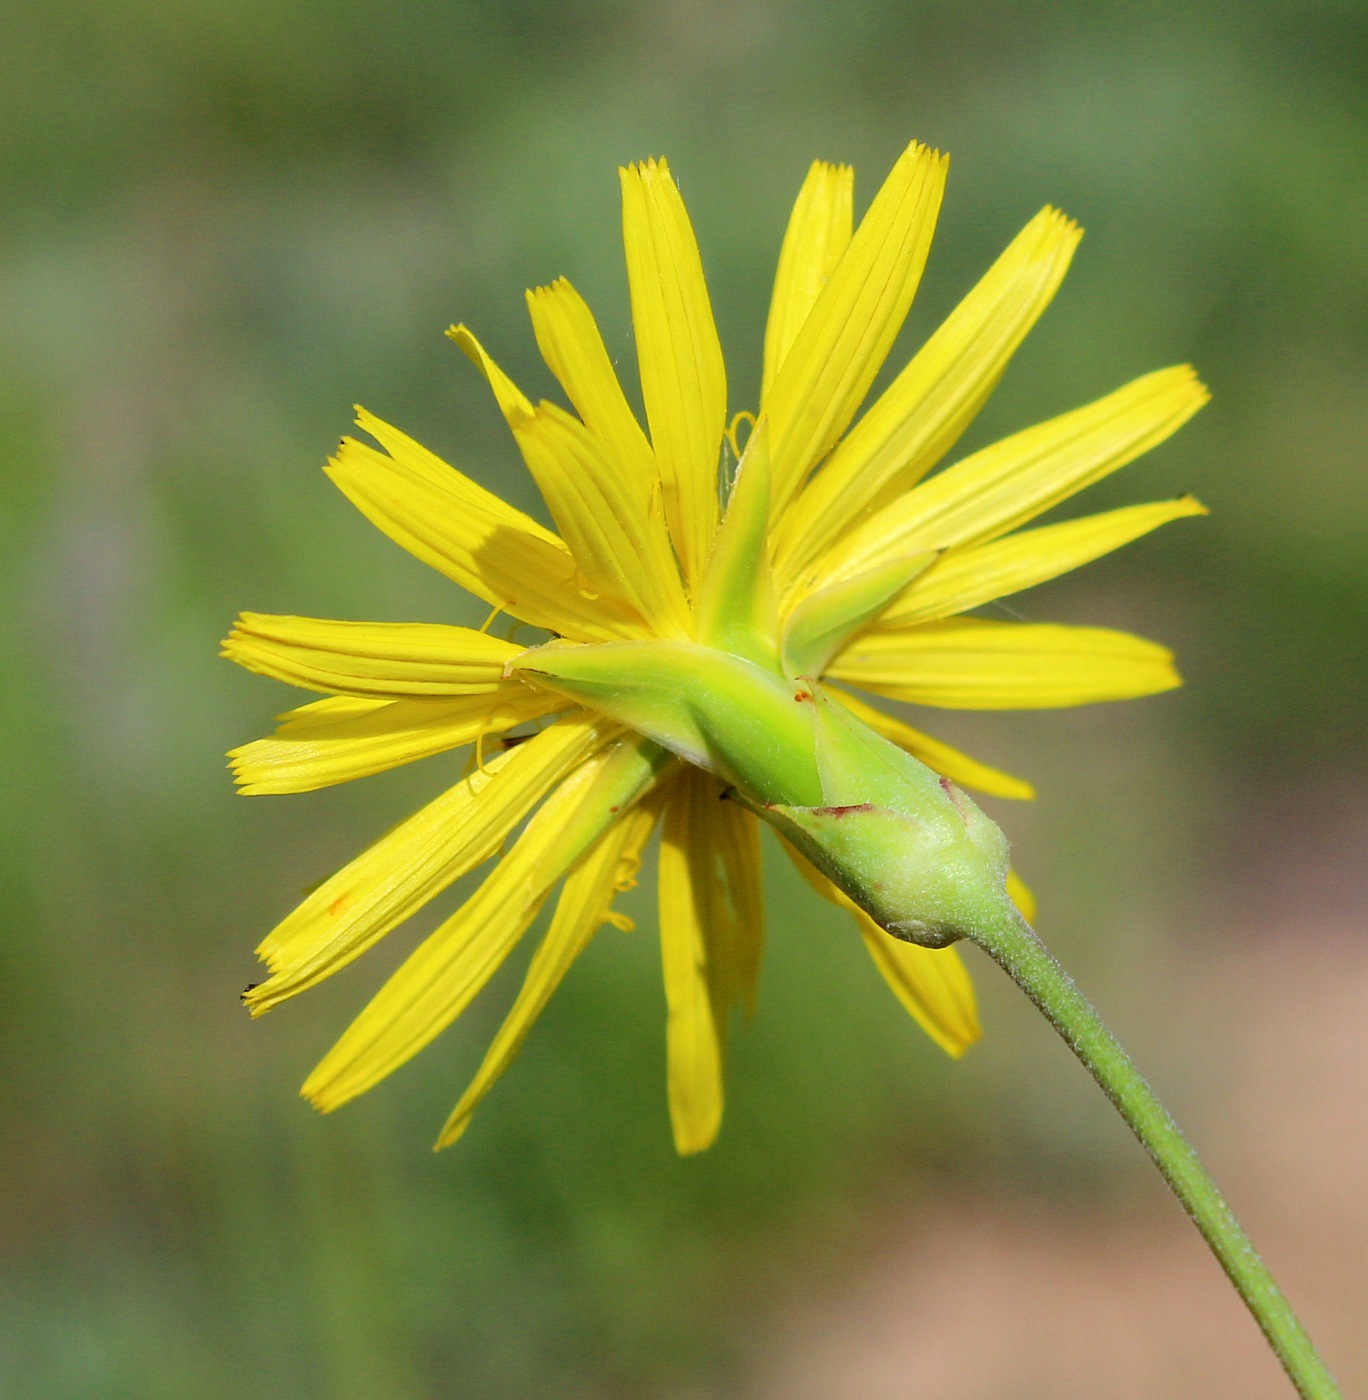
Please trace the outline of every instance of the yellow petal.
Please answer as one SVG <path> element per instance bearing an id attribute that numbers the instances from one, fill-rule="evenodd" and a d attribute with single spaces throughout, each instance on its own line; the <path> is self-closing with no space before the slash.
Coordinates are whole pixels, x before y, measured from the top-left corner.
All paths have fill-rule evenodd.
<path id="1" fill-rule="evenodd" d="M 834 451 L 785 516 L 776 535 L 776 562 L 785 575 L 802 568 L 852 524 L 915 485 L 957 440 L 996 385 L 1014 352 L 1051 300 L 1066 272 L 1082 231 L 1057 210 L 1045 208 L 1023 230 Z"/>
<path id="2" fill-rule="evenodd" d="M 1024 624 L 960 618 L 900 631 L 872 632 L 856 640 L 828 669 L 832 677 L 903 701 L 938 707 L 968 709 L 1017 709 L 1058 707 L 1132 698 L 1170 689 L 1180 684 L 1169 649 L 1132 635 L 1108 629 L 1042 624 Z"/>
<path id="3" fill-rule="evenodd" d="M 542 354 L 585 419 L 583 423 L 547 402 L 536 408 L 516 388 L 465 326 L 456 326 L 449 333 L 483 373 L 574 560 L 583 593 L 599 607 L 632 619 L 638 630 L 677 630 L 687 625 L 687 607 L 657 498 L 658 484 L 654 458 L 624 398 L 588 307 L 565 280 L 528 294 L 529 309 Z"/>
<path id="4" fill-rule="evenodd" d="M 712 1144 L 720 1125 L 724 1099 L 723 1075 L 729 1010 L 739 999 L 753 1005 L 762 947 L 763 914 L 760 906 L 758 830 L 753 819 L 721 798 L 720 784 L 697 769 L 685 768 L 671 789 L 666 807 L 659 861 L 659 914 L 667 1015 L 668 1091 L 675 1146 L 682 1156 L 700 1151 Z"/>
<path id="5" fill-rule="evenodd" d="M 241 614 L 220 653 L 254 672 L 313 690 L 372 699 L 379 698 L 489 694 L 501 688 L 504 666 L 527 649 L 474 629 L 438 624 L 356 622 L 251 613 Z"/>
<path id="6" fill-rule="evenodd" d="M 648 798 L 608 832 L 580 866 L 566 880 L 550 926 L 529 965 L 517 999 L 490 1046 L 476 1074 L 444 1126 L 435 1146 L 440 1149 L 457 1142 L 468 1126 L 476 1108 L 515 1057 L 528 1033 L 578 955 L 585 949 L 600 924 L 613 918 L 611 906 L 615 893 L 631 884 L 643 848 L 660 813 Z"/>
<path id="7" fill-rule="evenodd" d="M 310 730 L 315 728 L 326 731 L 340 724 L 357 721 L 386 712 L 399 701 L 377 700 L 348 696 L 331 696 L 296 707 L 277 715 L 278 733 Z M 443 706 L 454 702 L 442 700 L 423 702 L 434 706 Z"/>
<path id="8" fill-rule="evenodd" d="M 943 776 L 961 786 L 1004 798 L 1031 801 L 1036 794 L 1031 783 L 984 764 L 846 692 L 832 687 L 825 687 L 825 693 L 832 696 L 883 737 L 902 748 Z"/>
<path id="9" fill-rule="evenodd" d="M 799 873 L 822 897 L 847 910 L 855 918 L 873 962 L 902 1005 L 939 1047 L 956 1059 L 981 1037 L 974 987 L 955 947 L 931 950 L 892 937 L 791 847 L 785 846 Z"/>
<path id="10" fill-rule="evenodd" d="M 913 142 L 896 163 L 806 317 L 760 408 L 770 416 L 775 518 L 779 516 L 812 467 L 825 455 L 850 423 L 887 354 L 911 304 L 928 253 L 948 163 L 939 155 Z"/>
<path id="11" fill-rule="evenodd" d="M 725 1013 L 714 1004 L 708 979 L 706 900 L 700 901 L 693 889 L 686 835 L 678 832 L 667 811 L 659 865 L 659 916 L 663 973 L 667 1007 L 667 1092 L 674 1142 L 679 1155 L 692 1155 L 712 1145 L 720 1126 L 724 1102 Z"/>
<path id="12" fill-rule="evenodd" d="M 681 636 L 690 630 L 690 615 L 666 528 L 655 456 L 628 404 L 589 308 L 564 278 L 527 293 L 529 310 L 542 355 L 561 383 L 583 421 L 546 402 L 534 408 L 465 326 L 453 327 L 449 333 L 486 376 L 508 424 L 576 563 L 584 594 L 600 607 L 632 620 L 631 631 Z"/>
<path id="13" fill-rule="evenodd" d="M 657 468 L 651 446 L 630 408 L 593 317 L 586 303 L 564 278 L 527 293 L 527 302 L 541 355 L 562 386 L 583 423 L 601 444 L 616 473 L 632 478 L 637 499 L 648 509 L 657 480 Z"/>
<path id="14" fill-rule="evenodd" d="M 754 1013 L 763 954 L 764 917 L 760 825 L 758 819 L 734 802 L 723 799 L 721 785 L 703 773 L 693 769 L 680 779 L 669 802 L 680 822 L 679 832 L 688 840 L 687 856 L 692 903 L 701 911 L 706 955 L 706 976 L 721 1028 L 722 1045 L 726 1044 L 726 1017 L 734 1007 L 741 1006 L 748 1016 Z"/>
<path id="15" fill-rule="evenodd" d="M 720 868 L 720 877 L 714 889 L 722 902 L 715 923 L 723 932 L 720 965 L 725 974 L 719 987 L 727 1007 L 739 1001 L 748 1016 L 754 1015 L 763 953 L 764 916 L 760 820 L 734 802 L 713 799 L 715 805 L 704 812 Z"/>
<path id="16" fill-rule="evenodd" d="M 309 895 L 256 949 L 273 975 L 244 996 L 255 1016 L 319 981 L 354 959 L 461 876 L 492 855 L 515 826 L 548 791 L 620 731 L 580 718 L 566 718 L 525 743 L 494 758 L 396 828 Z"/>
<path id="17" fill-rule="evenodd" d="M 874 963 L 903 1006 L 941 1049 L 956 1059 L 981 1037 L 972 982 L 956 948 L 928 949 L 891 937 L 860 910 L 857 917 L 863 940 Z"/>
<path id="18" fill-rule="evenodd" d="M 717 481 L 721 440 L 726 418 L 725 369 L 696 240 L 683 202 L 666 163 L 652 160 L 622 169 L 623 236 L 643 398 L 664 492 L 665 515 L 688 582 L 694 586 L 707 562 L 718 515 Z"/>
<path id="19" fill-rule="evenodd" d="M 588 597 L 567 546 L 555 535 L 448 466 L 407 437 L 362 411 L 357 422 L 384 444 L 390 456 L 352 439 L 344 439 L 327 473 L 347 498 L 373 523 L 398 544 L 469 591 L 527 623 L 579 640 L 603 640 L 642 636 L 646 630 L 640 620 L 613 603 Z"/>
<path id="20" fill-rule="evenodd" d="M 458 1016 L 499 967 L 537 913 L 554 883 L 574 867 L 650 786 L 664 760 L 663 752 L 647 741 L 628 739 L 580 764 L 532 817 L 518 841 L 466 904 L 423 941 L 380 990 L 309 1077 L 301 1092 L 320 1109 L 327 1112 L 365 1091 L 417 1053 Z"/>
<path id="21" fill-rule="evenodd" d="M 607 456 L 601 441 L 575 418 L 554 404 L 543 402 L 532 416 L 514 422 L 513 431 L 524 457 L 587 584 L 602 597 L 624 599 L 656 636 L 687 636 L 692 628 L 690 612 L 663 519 L 653 504 L 651 483 L 631 474 Z"/>
<path id="22" fill-rule="evenodd" d="M 946 552 L 879 617 L 878 629 L 898 628 L 956 615 L 1062 575 L 1124 545 L 1170 521 L 1183 517 L 1207 514 L 1206 508 L 1190 496 L 1171 501 L 1136 505 L 1015 534 L 983 545 Z"/>
<path id="23" fill-rule="evenodd" d="M 884 508 L 848 535 L 821 564 L 821 579 L 846 575 L 905 554 L 987 541 L 1007 533 L 1131 461 L 1167 438 L 1207 401 L 1208 393 L 1187 365 L 1151 373 L 1096 402 L 1002 440 L 942 471 Z"/>
<path id="24" fill-rule="evenodd" d="M 450 326 L 446 333 L 480 371 L 484 376 L 506 421 L 511 425 L 518 420 L 531 415 L 534 405 L 487 352 L 472 331 L 463 324 Z"/>
<path id="25" fill-rule="evenodd" d="M 1006 892 L 1028 924 L 1035 924 L 1037 911 L 1037 902 L 1032 891 L 1021 878 L 1014 869 L 1009 869 L 1006 881 Z"/>
<path id="26" fill-rule="evenodd" d="M 831 272 L 852 239 L 853 169 L 816 160 L 811 166 L 798 195 L 782 242 L 765 335 L 761 399 L 766 399 L 777 372 Z"/>
<path id="27" fill-rule="evenodd" d="M 518 724 L 563 707 L 563 702 L 520 683 L 508 683 L 491 694 L 432 700 L 367 701 L 346 697 L 325 699 L 287 713 L 275 736 L 236 748 L 228 755 L 239 790 L 248 795 L 307 792 L 383 771 L 506 731 Z"/>

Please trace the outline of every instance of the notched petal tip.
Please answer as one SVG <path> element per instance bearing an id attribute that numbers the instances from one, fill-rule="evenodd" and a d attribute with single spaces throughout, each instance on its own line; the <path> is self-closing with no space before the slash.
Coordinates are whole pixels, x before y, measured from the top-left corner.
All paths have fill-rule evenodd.
<path id="1" fill-rule="evenodd" d="M 1211 390 L 1197 372 L 1196 364 L 1176 364 L 1168 371 L 1175 380 L 1189 385 L 1197 399 L 1202 403 L 1210 402 Z M 1160 369 L 1157 374 L 1165 374 Z"/>
<path id="2" fill-rule="evenodd" d="M 258 1019 L 279 1004 L 280 1000 L 272 995 L 271 975 L 260 980 L 249 983 L 240 994 L 240 1001 L 253 1020 Z M 275 974 L 279 960 L 266 955 L 263 951 L 263 944 L 256 949 L 256 956 L 266 969 L 268 974 Z"/>
<path id="3" fill-rule="evenodd" d="M 346 1098 L 334 1098 L 326 1090 L 313 1085 L 313 1076 L 311 1075 L 300 1088 L 299 1095 L 313 1108 L 321 1114 L 329 1114 L 346 1102 Z"/>
<path id="4" fill-rule="evenodd" d="M 674 181 L 667 159 L 663 156 L 649 156 L 641 160 L 619 167 L 619 176 L 624 183 L 631 178 L 637 178 L 647 182 L 662 177 Z"/>
<path id="5" fill-rule="evenodd" d="M 218 655 L 248 669 L 254 669 L 244 657 L 243 652 L 244 647 L 255 633 L 258 621 L 269 615 L 241 612 L 231 625 L 228 635 L 221 641 Z"/>
<path id="6" fill-rule="evenodd" d="M 236 747 L 226 752 L 227 765 L 233 776 L 235 784 L 240 787 L 245 781 L 244 772 L 249 762 L 247 756 L 251 743 Z"/>
<path id="7" fill-rule="evenodd" d="M 1056 206 L 1046 204 L 1036 217 L 1044 225 L 1048 225 L 1054 234 L 1071 236 L 1074 246 L 1084 236 L 1085 230 L 1073 217 Z"/>
<path id="8" fill-rule="evenodd" d="M 917 138 L 912 138 L 901 152 L 895 164 L 905 161 L 926 159 L 948 161 L 949 156 L 938 149 L 929 146 Z"/>
<path id="9" fill-rule="evenodd" d="M 524 298 L 530 312 L 535 319 L 537 306 L 552 303 L 566 296 L 574 296 L 579 302 L 583 300 L 567 277 L 561 275 L 554 278 L 548 283 L 525 289 Z M 465 328 L 452 328 L 456 330 Z"/>
<path id="10" fill-rule="evenodd" d="M 384 424 L 377 416 L 360 404 L 353 405 L 355 426 L 379 440 L 375 432 L 377 426 L 383 428 Z M 344 437 L 341 443 L 356 442 L 356 440 Z M 358 447 L 366 444 L 356 443 Z"/>
<path id="11" fill-rule="evenodd" d="M 1152 679 L 1145 689 L 1137 689 L 1133 695 L 1119 695 L 1118 699 L 1141 699 L 1149 695 L 1158 695 L 1182 687 L 1184 680 L 1178 668 L 1175 651 L 1163 644 L 1148 638 L 1135 637 L 1134 640 L 1150 650 L 1150 662 L 1152 669 Z"/>
<path id="12" fill-rule="evenodd" d="M 1176 406 L 1181 405 L 1184 421 L 1212 399 L 1212 391 L 1201 378 L 1195 366 L 1190 363 L 1183 362 L 1153 372 L 1133 382 L 1136 386 L 1145 385 L 1157 395 L 1167 394 L 1173 398 Z"/>

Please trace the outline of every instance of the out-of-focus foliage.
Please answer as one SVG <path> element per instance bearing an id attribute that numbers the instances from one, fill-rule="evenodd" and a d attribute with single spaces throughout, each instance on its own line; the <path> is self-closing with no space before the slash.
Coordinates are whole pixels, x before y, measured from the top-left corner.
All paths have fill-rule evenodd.
<path id="1" fill-rule="evenodd" d="M 1077 404 L 1157 365 L 1191 358 L 1215 390 L 1215 403 L 1171 444 L 1092 493 L 1093 507 L 1193 490 L 1214 512 L 1014 604 L 1027 614 L 1130 626 L 1178 644 L 1190 689 L 1109 712 L 951 722 L 940 729 L 1038 781 L 1038 810 L 998 809 L 1044 902 L 1044 926 L 1114 1005 L 1156 944 L 1146 941 L 1210 874 L 1239 810 L 1364 762 L 1368 619 L 1368 11 L 1362 4 L 730 3 L 513 3 L 20 0 L 7 8 L 0 72 L 0 670 L 2 674 L 0 1113 L 0 1393 L 37 1397 L 489 1397 L 729 1393 L 767 1302 L 860 1245 L 858 1211 L 1005 1174 L 1055 1190 L 1141 1163 L 986 972 L 988 1042 L 959 1067 L 942 1060 L 890 1002 L 844 923 L 773 869 L 769 957 L 757 1023 L 736 1040 L 723 1141 L 700 1162 L 674 1159 L 664 1110 L 662 1000 L 647 899 L 635 934 L 605 929 L 460 1147 L 434 1159 L 425 1149 L 509 1000 L 509 977 L 403 1074 L 336 1118 L 316 1120 L 293 1089 L 412 936 L 254 1026 L 235 1004 L 255 940 L 298 894 L 439 787 L 448 759 L 307 798 L 236 800 L 219 757 L 294 699 L 214 659 L 215 644 L 236 609 L 478 622 L 471 604 L 367 527 L 317 472 L 358 399 L 524 505 L 531 496 L 484 389 L 440 331 L 463 318 L 531 389 L 549 393 L 520 304 L 520 289 L 565 273 L 587 294 L 624 366 L 631 366 L 614 163 L 668 154 L 699 230 L 732 378 L 733 408 L 753 403 L 765 303 L 788 204 L 811 157 L 853 161 L 864 198 L 911 135 L 953 152 L 950 194 L 905 347 L 913 346 L 1041 203 L 1060 204 L 1089 230 L 1073 275 L 965 445 Z M 1131 1037 L 1163 1059 L 1159 1027 L 1138 1025 Z"/>

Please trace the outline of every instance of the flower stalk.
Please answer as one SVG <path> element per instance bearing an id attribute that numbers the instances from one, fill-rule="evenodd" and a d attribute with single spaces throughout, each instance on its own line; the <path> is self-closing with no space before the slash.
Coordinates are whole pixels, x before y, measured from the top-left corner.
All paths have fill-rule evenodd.
<path id="1" fill-rule="evenodd" d="M 1004 970 L 1057 1030 L 1145 1147 L 1243 1299 L 1304 1400 L 1339 1400 L 1340 1391 L 1277 1284 L 1187 1139 L 1096 1011 L 1021 915 L 1005 891 L 1009 847 L 999 828 L 958 787 L 869 728 L 802 677 L 788 679 L 755 663 L 695 644 L 657 642 L 537 649 L 516 664 L 528 678 L 618 719 L 727 783 L 726 794 L 765 820 L 889 934 L 926 948 L 943 948 L 961 939 L 976 944 Z"/>
<path id="2" fill-rule="evenodd" d="M 1123 1117 L 1163 1175 L 1253 1315 L 1303 1400 L 1340 1400 L 1340 1390 L 1310 1338 L 1196 1152 L 1136 1066 L 1081 991 L 1025 921 L 1018 917 L 979 931 L 971 938 L 1005 971 L 1053 1025 Z"/>

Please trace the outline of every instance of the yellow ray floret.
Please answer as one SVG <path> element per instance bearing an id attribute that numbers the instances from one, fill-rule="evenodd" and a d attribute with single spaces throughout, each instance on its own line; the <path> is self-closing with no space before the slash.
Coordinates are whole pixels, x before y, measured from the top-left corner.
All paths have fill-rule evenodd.
<path id="1" fill-rule="evenodd" d="M 958 1058 L 982 1036 L 972 982 L 955 947 L 931 950 L 892 937 L 791 847 L 785 848 L 804 880 L 820 895 L 853 915 L 873 963 L 902 1005 L 937 1045 L 953 1058 Z"/>
<path id="2" fill-rule="evenodd" d="M 506 422 L 511 425 L 531 415 L 535 409 L 532 402 L 500 367 L 469 328 L 461 324 L 449 327 L 446 333 L 482 373 Z"/>
<path id="3" fill-rule="evenodd" d="M 1125 507 L 1077 520 L 1016 533 L 983 545 L 947 551 L 897 598 L 879 618 L 878 628 L 886 630 L 953 616 L 1043 583 L 1099 558 L 1171 521 L 1208 513 L 1202 504 L 1189 496 L 1170 501 Z"/>
<path id="4" fill-rule="evenodd" d="M 624 401 L 588 309 L 565 282 L 529 295 L 529 304 L 545 357 L 583 415 L 584 422 L 552 404 L 531 405 L 464 326 L 454 327 L 450 334 L 484 373 L 527 466 L 564 537 L 581 581 L 581 593 L 599 606 L 634 619 L 637 631 L 684 635 L 689 629 L 688 608 L 659 505 L 654 462 Z"/>
<path id="5" fill-rule="evenodd" d="M 491 856 L 509 834 L 546 793 L 605 747 L 616 729 L 583 719 L 566 719 L 524 744 L 495 758 L 408 819 L 314 891 L 256 949 L 273 974 L 243 998 L 254 1014 L 260 1014 L 346 965 L 459 878 Z"/>
<path id="6" fill-rule="evenodd" d="M 307 1080 L 301 1092 L 320 1109 L 329 1111 L 362 1092 L 403 1064 L 454 1020 L 499 967 L 537 913 L 555 883 L 569 872 L 652 784 L 663 759 L 659 750 L 643 741 L 624 741 L 582 762 L 538 810 L 514 846 L 466 904 L 418 946 L 373 999 Z"/>
<path id="7" fill-rule="evenodd" d="M 371 700 L 343 697 L 325 699 L 287 713 L 274 737 L 255 741 L 229 752 L 234 778 L 245 795 L 310 791 L 383 771 L 466 744 L 493 738 L 517 725 L 563 707 L 557 699 L 516 683 L 506 683 L 490 693 L 455 697 L 451 699 Z"/>
<path id="8" fill-rule="evenodd" d="M 696 240 L 679 192 L 665 161 L 648 161 L 622 169 L 623 237 L 643 399 L 659 470 L 666 519 L 687 580 L 694 585 L 707 562 L 718 515 L 717 480 L 719 454 L 726 417 L 726 373 Z"/>
<path id="9" fill-rule="evenodd" d="M 781 247 L 765 334 L 761 399 L 768 399 L 773 380 L 828 278 L 851 240 L 853 225 L 853 168 L 816 161 L 811 167 L 796 200 Z"/>
<path id="10" fill-rule="evenodd" d="M 1037 901 L 1032 891 L 1015 870 L 1009 870 L 1006 883 L 1007 893 L 1028 923 L 1035 923 L 1037 915 Z"/>
<path id="11" fill-rule="evenodd" d="M 600 597 L 623 599 L 654 635 L 681 637 L 691 632 L 691 615 L 662 515 L 653 509 L 651 483 L 638 480 L 608 456 L 601 441 L 577 419 L 554 404 L 541 403 L 533 414 L 513 423 L 513 433 L 528 466 L 589 587 Z"/>
<path id="12" fill-rule="evenodd" d="M 602 640 L 640 636 L 645 630 L 641 619 L 613 599 L 598 598 L 588 589 L 563 541 L 377 419 L 361 411 L 357 421 L 388 449 L 383 453 L 353 439 L 344 439 L 328 468 L 329 477 L 369 520 L 405 549 L 486 602 L 523 621 L 580 640 Z"/>
<path id="13" fill-rule="evenodd" d="M 853 523 L 882 507 L 916 484 L 957 440 L 992 391 L 1021 342 L 1054 296 L 1082 235 L 1076 224 L 1057 211 L 1046 207 L 1024 229 L 834 451 L 808 487 L 779 521 L 775 541 L 776 566 L 785 578 L 805 566 Z"/>
<path id="14" fill-rule="evenodd" d="M 775 516 L 782 512 L 812 469 L 849 425 L 883 362 L 911 305 L 928 253 L 943 190 L 947 163 L 939 154 L 913 142 L 897 162 L 823 286 L 786 355 L 760 408 L 770 417 Z"/>
<path id="15" fill-rule="evenodd" d="M 759 852 L 755 818 L 720 800 L 721 786 L 709 775 L 689 768 L 676 781 L 666 806 L 659 861 L 661 950 L 667 1008 L 667 1083 L 676 1150 L 685 1155 L 706 1149 L 716 1137 L 723 1110 L 723 1080 L 729 1011 L 739 1001 L 753 1002 L 760 959 L 763 915 L 758 902 Z"/>
<path id="16" fill-rule="evenodd" d="M 849 576 L 892 558 L 929 549 L 943 550 L 1004 535 L 1130 462 L 1168 437 L 1207 401 L 1208 394 L 1189 367 L 1181 366 L 1144 376 L 1103 399 L 1002 440 L 930 478 L 884 508 L 834 546 L 816 572 L 820 580 Z"/>
<path id="17" fill-rule="evenodd" d="M 648 799 L 604 835 L 595 849 L 565 881 L 552 922 L 531 961 L 515 1003 L 489 1047 L 476 1074 L 444 1126 L 435 1145 L 438 1149 L 455 1143 L 467 1129 L 476 1108 L 515 1057 L 528 1033 L 570 968 L 604 921 L 630 928 L 630 921 L 610 908 L 615 894 L 634 887 L 642 850 L 659 816 L 659 808 Z"/>
<path id="18" fill-rule="evenodd" d="M 589 307 L 564 278 L 527 293 L 527 303 L 536 339 L 544 361 L 557 378 L 586 429 L 598 439 L 605 456 L 631 485 L 633 496 L 648 509 L 658 489 L 658 469 L 652 449 L 627 400 Z M 520 416 L 531 416 L 530 403 Z"/>
<path id="19" fill-rule="evenodd" d="M 1180 684 L 1169 649 L 1133 635 L 1108 629 L 959 618 L 900 631 L 868 633 L 847 648 L 829 669 L 833 677 L 893 698 L 927 706 L 967 709 L 1018 709 L 1063 707 L 1156 694 Z"/>
<path id="20" fill-rule="evenodd" d="M 368 698 L 489 694 L 500 688 L 505 666 L 526 649 L 474 629 L 437 624 L 371 623 L 243 613 L 224 644 L 223 655 L 260 674 L 317 691 Z"/>

